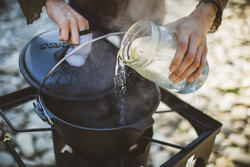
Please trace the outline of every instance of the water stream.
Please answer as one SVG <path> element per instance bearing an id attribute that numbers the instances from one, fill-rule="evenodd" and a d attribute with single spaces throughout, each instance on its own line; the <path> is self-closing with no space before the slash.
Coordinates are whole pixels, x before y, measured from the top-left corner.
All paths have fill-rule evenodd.
<path id="1" fill-rule="evenodd" d="M 127 87 L 126 84 L 126 70 L 125 66 L 121 60 L 120 59 L 119 55 L 117 55 L 116 65 L 115 72 L 114 83 L 115 87 L 115 91 L 116 105 L 117 110 L 120 112 L 120 116 L 119 125 L 121 126 L 125 125 L 126 121 L 125 123 L 125 100 Z"/>

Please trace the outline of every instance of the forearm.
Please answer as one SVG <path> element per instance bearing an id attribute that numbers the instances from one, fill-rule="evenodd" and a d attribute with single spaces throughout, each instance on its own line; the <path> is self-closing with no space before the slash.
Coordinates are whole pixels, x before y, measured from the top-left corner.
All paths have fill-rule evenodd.
<path id="1" fill-rule="evenodd" d="M 201 2 L 204 3 L 210 3 L 211 2 L 216 4 L 219 9 L 223 11 L 225 8 L 227 4 L 228 0 L 199 0 L 200 4 Z"/>
<path id="2" fill-rule="evenodd" d="M 34 22 L 32 21 L 38 20 L 36 19 L 40 18 L 40 13 L 42 12 L 42 8 L 45 4 L 46 0 L 18 0 L 18 1 L 23 12 L 26 18 L 27 22 L 27 24 L 30 24 Z"/>

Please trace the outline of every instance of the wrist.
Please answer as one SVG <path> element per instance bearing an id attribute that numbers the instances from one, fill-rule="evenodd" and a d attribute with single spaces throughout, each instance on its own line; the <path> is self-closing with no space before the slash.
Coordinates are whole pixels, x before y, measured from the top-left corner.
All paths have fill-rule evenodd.
<path id="1" fill-rule="evenodd" d="M 46 0 L 45 5 L 46 9 L 50 4 L 57 2 L 66 2 L 63 0 Z"/>
<path id="2" fill-rule="evenodd" d="M 218 8 L 212 3 L 201 3 L 190 15 L 190 17 L 193 17 L 199 21 L 206 26 L 209 30 L 212 25 L 216 17 L 216 15 Z"/>

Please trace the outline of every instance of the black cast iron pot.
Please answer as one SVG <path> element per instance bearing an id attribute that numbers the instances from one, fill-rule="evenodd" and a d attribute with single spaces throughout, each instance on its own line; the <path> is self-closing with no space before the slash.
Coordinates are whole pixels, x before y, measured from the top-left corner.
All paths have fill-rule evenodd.
<path id="1" fill-rule="evenodd" d="M 160 101 L 160 92 L 158 87 L 153 83 L 140 77 L 134 70 L 128 68 L 127 88 L 125 110 L 125 125 L 119 124 L 120 114 L 116 107 L 117 103 L 114 97 L 114 87 L 113 82 L 116 57 L 118 50 L 114 45 L 106 40 L 102 40 L 93 44 L 91 52 L 83 66 L 79 67 L 73 67 L 64 62 L 57 68 L 44 85 L 39 96 L 35 110 L 40 117 L 51 124 L 62 139 L 70 146 L 82 154 L 93 156 L 115 157 L 128 152 L 130 147 L 134 145 L 148 128 L 152 127 L 154 121 L 152 115 L 155 111 Z M 59 60 L 55 53 L 68 47 L 68 45 L 59 41 L 58 42 L 57 31 L 50 31 L 37 36 L 30 41 L 23 50 L 20 55 L 20 69 L 25 79 L 33 86 L 38 89 L 49 71 L 50 71 Z M 99 36 L 94 33 L 94 37 Z"/>

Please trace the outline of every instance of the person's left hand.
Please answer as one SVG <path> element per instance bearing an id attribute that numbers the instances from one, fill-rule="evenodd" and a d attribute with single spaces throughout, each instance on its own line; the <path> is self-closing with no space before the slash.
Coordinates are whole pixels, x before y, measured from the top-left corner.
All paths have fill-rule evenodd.
<path id="1" fill-rule="evenodd" d="M 80 41 L 79 32 L 84 30 L 89 29 L 89 24 L 87 20 L 71 7 L 63 0 L 46 0 L 45 6 L 47 11 L 48 16 L 60 27 L 59 35 L 59 40 L 68 42 L 69 43 L 74 45 L 78 45 Z"/>
<path id="2" fill-rule="evenodd" d="M 208 3 L 206 4 L 202 4 L 197 7 L 195 11 L 188 16 L 180 19 L 172 23 L 166 25 L 166 28 L 170 31 L 176 33 L 177 37 L 177 47 L 175 55 L 171 64 L 169 68 L 171 72 L 169 78 L 172 82 L 177 83 L 185 79 L 186 79 L 190 82 L 194 80 L 200 76 L 204 69 L 206 64 L 207 47 L 206 36 L 216 15 L 216 10 L 212 3 Z"/>

